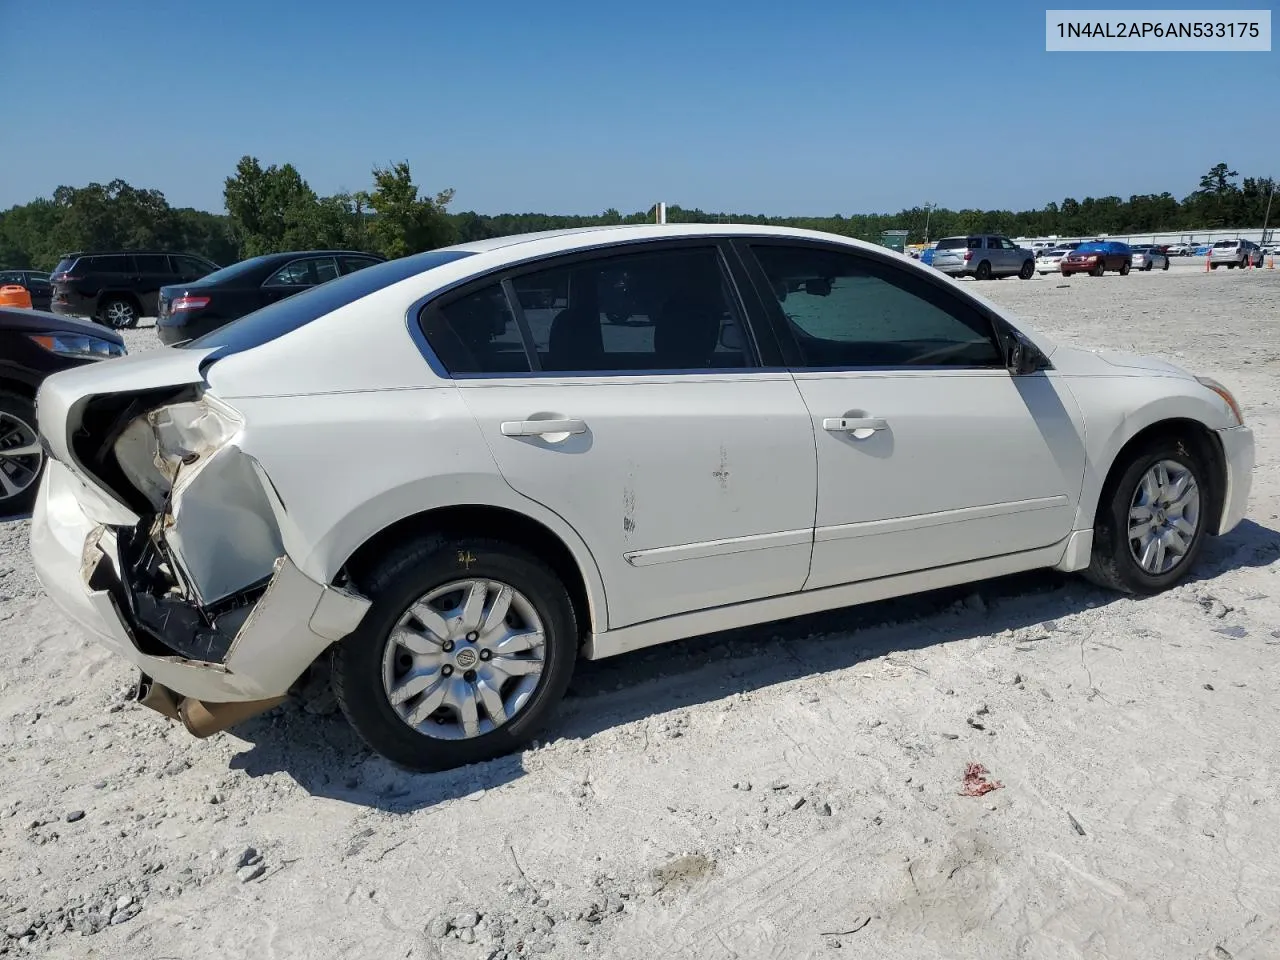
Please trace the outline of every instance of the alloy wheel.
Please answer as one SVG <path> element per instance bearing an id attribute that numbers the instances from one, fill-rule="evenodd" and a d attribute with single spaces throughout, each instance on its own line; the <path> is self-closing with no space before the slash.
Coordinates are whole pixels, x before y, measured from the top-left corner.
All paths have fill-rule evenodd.
<path id="1" fill-rule="evenodd" d="M 104 316 L 109 326 L 114 329 L 123 329 L 131 326 L 135 320 L 135 311 L 131 304 L 124 301 L 115 300 L 108 303 L 104 309 Z"/>
<path id="2" fill-rule="evenodd" d="M 0 410 L 0 505 L 17 497 L 29 489 L 39 476 L 43 460 L 43 453 L 35 429 L 23 420 L 12 414 Z"/>
<path id="3" fill-rule="evenodd" d="M 1128 540 L 1131 556 L 1143 571 L 1152 575 L 1164 575 L 1183 562 L 1194 541 L 1200 524 L 1200 492 L 1194 473 L 1186 466 L 1169 458 L 1151 465 L 1139 482 L 1132 498 L 1128 516 Z"/>
<path id="4" fill-rule="evenodd" d="M 437 587 L 411 604 L 391 630 L 383 656 L 383 687 L 389 703 L 401 720 L 421 734 L 438 739 L 459 740 L 484 736 L 513 719 L 528 704 L 543 674 L 546 639 L 544 626 L 530 599 L 510 585 L 490 579 L 459 580 Z"/>

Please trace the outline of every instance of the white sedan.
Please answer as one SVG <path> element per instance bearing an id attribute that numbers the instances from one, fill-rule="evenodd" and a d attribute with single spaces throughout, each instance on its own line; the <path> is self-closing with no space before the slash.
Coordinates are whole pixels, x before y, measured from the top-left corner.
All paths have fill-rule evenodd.
<path id="1" fill-rule="evenodd" d="M 1228 389 L 1161 360 L 1059 347 L 939 272 L 876 246 L 816 232 L 746 226 L 684 225 L 587 229 L 486 240 L 382 263 L 267 307 L 189 344 L 53 375 L 39 392 L 39 422 L 50 456 L 32 521 L 32 551 L 41 582 L 66 612 L 140 671 L 139 699 L 204 736 L 279 702 L 323 656 L 345 715 L 373 749 L 410 768 L 441 769 L 499 755 L 525 744 L 548 722 L 578 660 L 606 657 L 684 637 L 1044 567 L 1081 572 L 1101 585 L 1138 594 L 1164 590 L 1186 577 L 1207 536 L 1227 533 L 1244 517 L 1254 458 L 1253 437 Z"/>

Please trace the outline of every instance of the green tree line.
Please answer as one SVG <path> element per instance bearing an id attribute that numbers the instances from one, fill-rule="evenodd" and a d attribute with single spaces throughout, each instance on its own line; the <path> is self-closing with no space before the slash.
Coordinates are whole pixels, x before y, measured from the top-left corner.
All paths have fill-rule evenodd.
<path id="1" fill-rule="evenodd" d="M 423 194 L 414 182 L 407 162 L 373 168 L 370 189 L 321 197 L 292 164 L 262 166 L 256 157 L 244 156 L 224 183 L 225 214 L 171 206 L 159 190 L 136 188 L 122 180 L 56 189 L 52 196 L 0 211 L 0 267 L 51 268 L 64 253 L 78 250 L 157 249 L 196 253 L 224 266 L 246 256 L 296 249 L 339 248 L 364 250 L 392 257 L 490 237 L 570 227 L 652 222 L 655 209 L 624 214 L 614 208 L 589 217 L 531 213 L 487 215 L 472 211 L 450 212 L 453 190 Z M 1017 236 L 1079 236 L 1176 231 L 1189 233 L 1261 226 L 1275 182 L 1270 178 L 1245 177 L 1221 162 L 1201 177 L 1199 186 L 1181 200 L 1168 193 L 1063 200 L 1025 211 L 912 207 L 895 213 L 820 217 L 779 217 L 667 207 L 668 222 L 727 222 L 800 227 L 874 240 L 886 229 L 907 229 L 910 242 L 951 235 L 988 232 Z"/>

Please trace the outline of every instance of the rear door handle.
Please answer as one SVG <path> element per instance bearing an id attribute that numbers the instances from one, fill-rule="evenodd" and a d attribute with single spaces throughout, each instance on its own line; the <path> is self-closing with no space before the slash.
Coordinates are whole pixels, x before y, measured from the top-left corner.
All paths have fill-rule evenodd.
<path id="1" fill-rule="evenodd" d="M 822 422 L 823 429 L 831 432 L 879 431 L 888 429 L 887 419 L 879 418 L 845 418 L 825 418 Z"/>
<path id="2" fill-rule="evenodd" d="M 548 419 L 543 420 L 509 421 L 502 422 L 500 428 L 503 436 L 514 437 L 526 437 L 559 434 L 575 435 L 585 433 L 587 429 L 585 421 L 577 419 Z"/>

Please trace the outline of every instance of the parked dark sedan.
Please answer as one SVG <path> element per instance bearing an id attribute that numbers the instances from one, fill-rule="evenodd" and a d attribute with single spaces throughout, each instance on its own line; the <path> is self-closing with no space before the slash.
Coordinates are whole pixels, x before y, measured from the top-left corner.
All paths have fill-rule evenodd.
<path id="1" fill-rule="evenodd" d="M 1128 244 L 1116 241 L 1093 241 L 1080 244 L 1077 248 L 1061 260 L 1060 269 L 1063 276 L 1084 272 L 1094 276 L 1101 276 L 1108 270 L 1116 271 L 1125 276 L 1131 271 L 1132 251 Z"/>
<path id="2" fill-rule="evenodd" d="M 247 259 L 212 273 L 196 281 L 161 288 L 158 302 L 157 331 L 162 344 L 176 345 L 201 336 L 255 310 L 342 275 L 348 274 L 383 261 L 378 255 L 354 251 L 305 251 L 271 254 Z"/>
<path id="3" fill-rule="evenodd" d="M 0 308 L 0 518 L 29 511 L 36 492 L 36 483 L 44 464 L 44 454 L 37 435 L 34 402 L 38 387 L 48 375 L 90 362 L 124 355 L 126 351 L 121 335 L 89 322 L 24 308 Z"/>
<path id="4" fill-rule="evenodd" d="M 52 291 L 49 273 L 22 268 L 6 269 L 0 270 L 0 286 L 11 284 L 21 285 L 27 290 L 31 298 L 33 309 L 47 311 L 51 309 Z"/>

